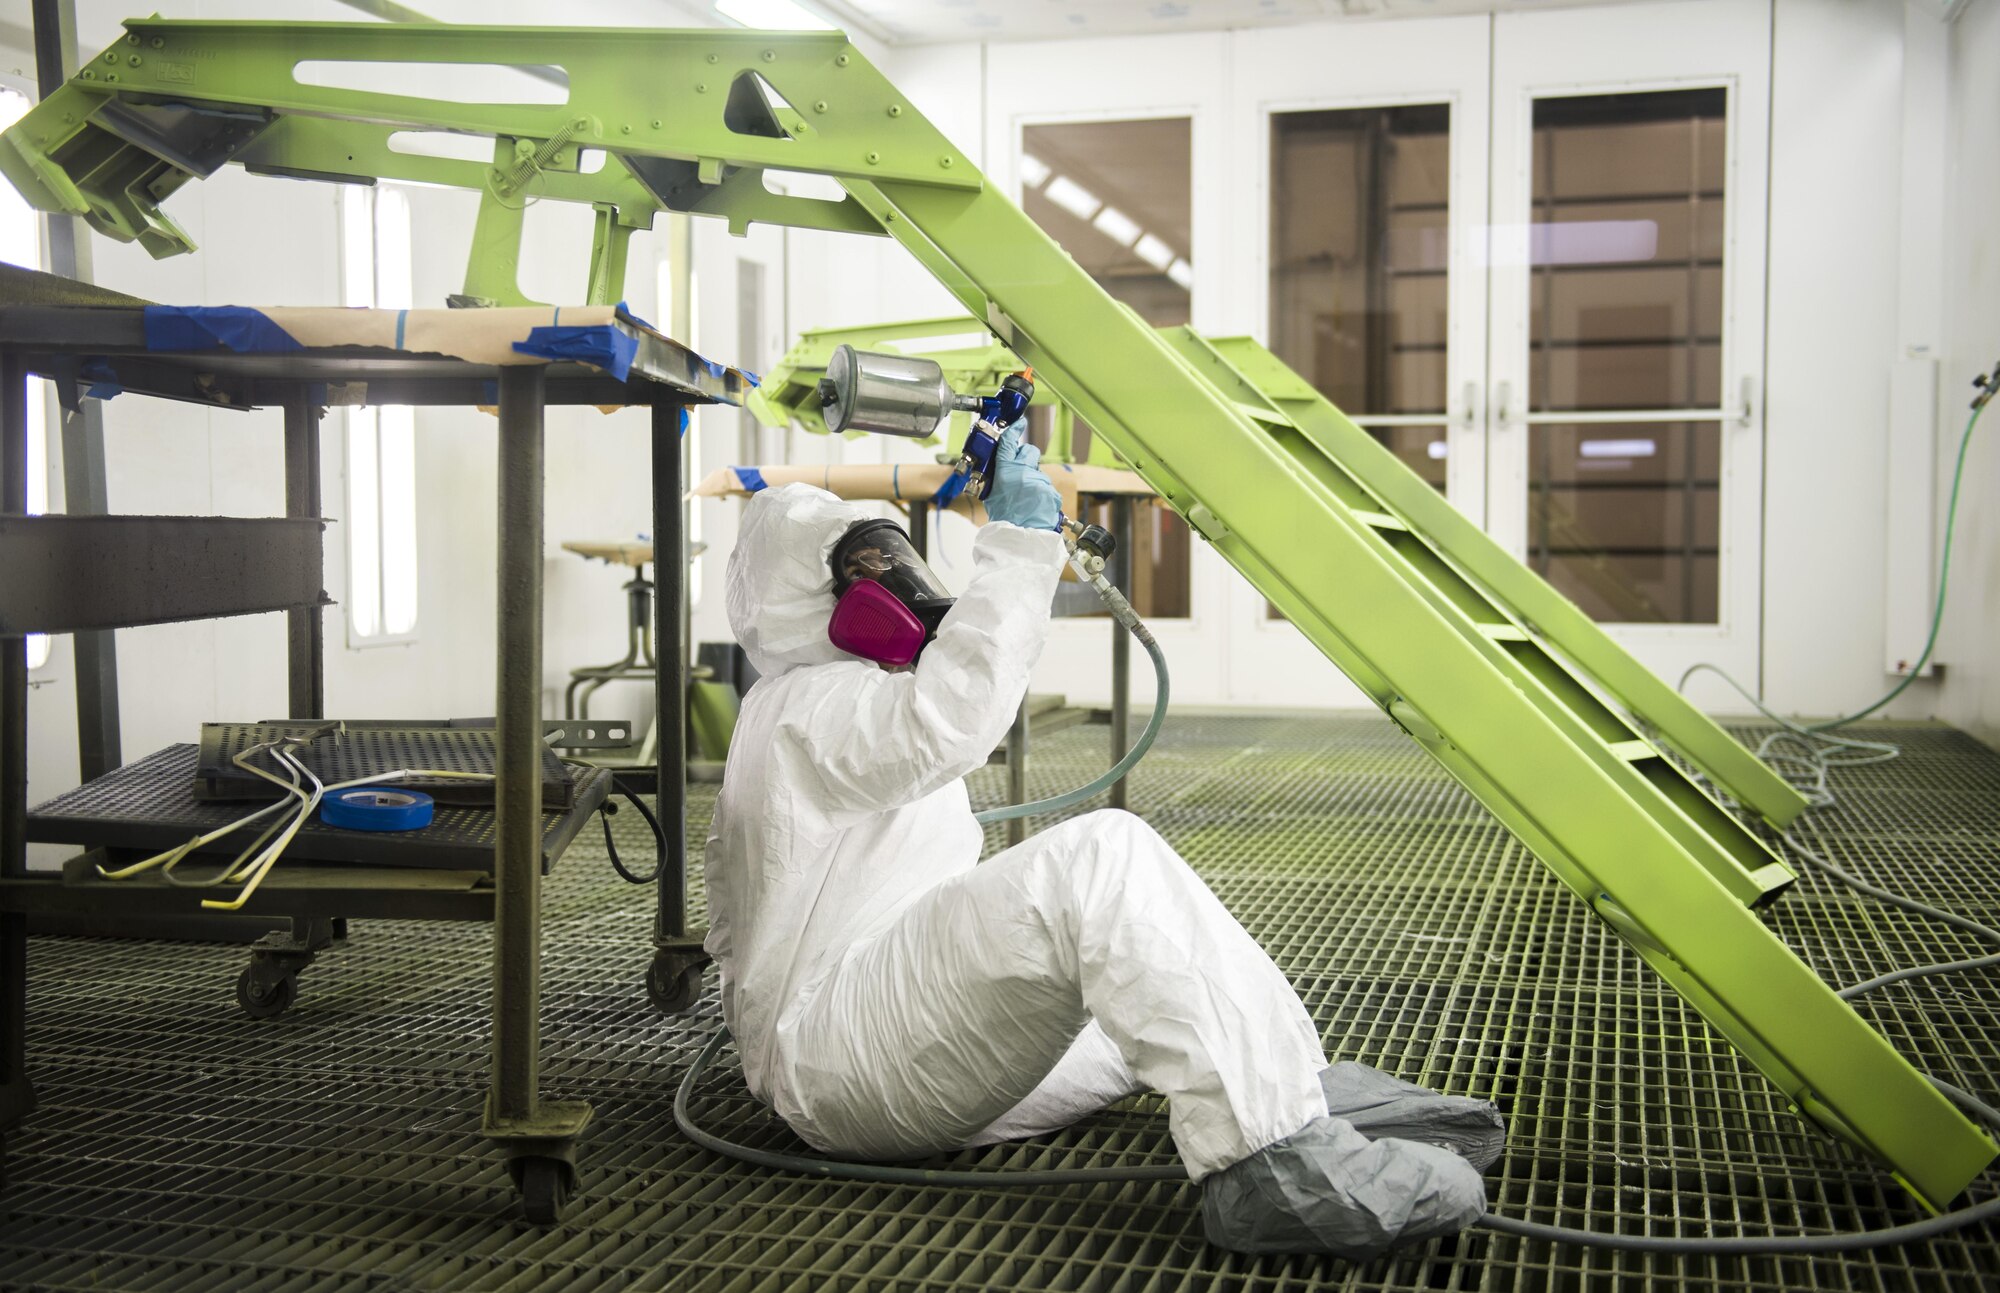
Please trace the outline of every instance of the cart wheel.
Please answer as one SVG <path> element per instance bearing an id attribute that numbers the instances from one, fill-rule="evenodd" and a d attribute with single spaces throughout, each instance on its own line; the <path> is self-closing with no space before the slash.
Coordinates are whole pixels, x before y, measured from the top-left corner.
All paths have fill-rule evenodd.
<path id="1" fill-rule="evenodd" d="M 691 965 L 682 964 L 681 958 L 665 954 L 657 954 L 651 963 L 646 976 L 646 990 L 652 1005 L 663 1014 L 678 1014 L 690 1008 L 700 996 L 702 988 L 702 965 L 698 962 Z"/>
<path id="2" fill-rule="evenodd" d="M 543 1157 L 524 1157 L 513 1161 L 509 1165 L 521 1195 L 523 1213 L 527 1221 L 536 1225 L 548 1225 L 556 1222 L 569 1202 L 571 1166 L 558 1159 Z"/>
<path id="3" fill-rule="evenodd" d="M 298 988 L 296 976 L 287 975 L 262 994 L 258 992 L 252 969 L 246 967 L 237 980 L 236 993 L 240 1005 L 247 1015 L 256 1019 L 274 1018 L 282 1014 L 295 1003 Z"/>

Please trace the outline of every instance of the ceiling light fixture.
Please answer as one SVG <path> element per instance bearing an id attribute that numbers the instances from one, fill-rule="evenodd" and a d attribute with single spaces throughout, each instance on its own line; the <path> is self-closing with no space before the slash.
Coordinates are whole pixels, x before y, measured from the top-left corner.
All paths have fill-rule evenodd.
<path id="1" fill-rule="evenodd" d="M 1163 271 L 1167 269 L 1175 259 L 1174 249 L 1161 239 L 1149 233 L 1140 238 L 1134 250 L 1139 257 L 1155 268 Z"/>
<path id="2" fill-rule="evenodd" d="M 1121 246 L 1128 247 L 1144 232 L 1139 224 L 1117 208 L 1106 204 L 1093 221 L 1094 227 Z"/>
<path id="3" fill-rule="evenodd" d="M 1067 177 L 1058 175 L 1052 180 L 1045 191 L 1045 196 L 1051 201 L 1082 220 L 1089 220 L 1098 210 L 1102 203 L 1092 192 Z"/>
<path id="4" fill-rule="evenodd" d="M 1034 189 L 1040 187 L 1051 176 L 1051 169 L 1047 163 L 1034 155 L 1023 153 L 1019 165 L 1024 189 Z"/>

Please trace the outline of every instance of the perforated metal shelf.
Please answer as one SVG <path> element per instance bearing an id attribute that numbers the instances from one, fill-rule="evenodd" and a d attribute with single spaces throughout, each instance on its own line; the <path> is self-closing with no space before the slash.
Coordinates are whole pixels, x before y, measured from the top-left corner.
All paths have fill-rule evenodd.
<path id="1" fill-rule="evenodd" d="M 604 866 L 594 828 L 547 887 L 544 1069 L 548 1095 L 592 1100 L 599 1120 L 581 1148 L 584 1192 L 560 1225 L 543 1231 L 514 1220 L 513 1189 L 477 1131 L 488 1051 L 489 936 L 481 928 L 371 921 L 305 973 L 294 1012 L 263 1024 L 241 1018 L 229 994 L 241 949 L 33 942 L 31 1064 L 43 1105 L 10 1139 L 9 1190 L 0 1196 L 0 1285 L 26 1288 L 864 1290 L 1530 1290 L 1982 1290 L 2000 1286 L 2000 1235 L 1989 1229 L 1900 1249 L 1816 1259 L 1671 1259 L 1585 1251 L 1474 1233 L 1358 1269 L 1332 1261 L 1235 1258 L 1202 1244 L 1195 1189 L 1163 1183 L 1028 1191 L 923 1191 L 801 1180 L 719 1160 L 685 1143 L 671 1123 L 673 1089 L 718 1016 L 713 983 L 692 1018 L 660 1020 L 643 999 L 653 904 Z M 1379 719 L 1175 718 L 1132 782 L 1132 805 L 1175 843 L 1289 974 L 1335 1054 L 1446 1089 L 1492 1096 L 1509 1117 L 1510 1151 L 1487 1179 L 1495 1207 L 1538 1220 L 1639 1233 L 1848 1229 L 1917 1219 L 1917 1207 L 1877 1169 L 1787 1114 L 1778 1095 L 1397 731 Z M 2000 757 L 1948 729 L 1899 726 L 1905 759 L 1840 777 L 1844 808 L 1811 823 L 1832 854 L 1895 887 L 1993 916 Z M 1816 968 L 1839 983 L 1972 949 L 1970 939 L 1846 893 L 1809 869 L 1764 918 Z M 1914 1061 L 1994 1100 L 2000 1092 L 2000 980 L 1990 973 L 1893 987 L 1860 1007 Z M 1050 1139 L 954 1156 L 962 1163 L 1050 1166 L 1173 1161 L 1160 1099 L 1133 1099 Z M 725 1060 L 702 1086 L 701 1118 L 732 1139 L 800 1149 Z M 1105 729 L 1081 726 L 1036 744 L 1028 782 L 1037 796 L 1074 786 L 1103 767 Z M 621 850 L 647 856 L 645 824 L 627 812 L 613 820 Z M 699 859 L 713 788 L 696 787 L 689 831 Z M 974 774 L 975 802 L 998 803 L 1005 769 Z"/>
<path id="2" fill-rule="evenodd" d="M 492 775 L 496 769 L 495 731 L 490 722 L 480 726 L 442 724 L 399 726 L 382 723 L 349 723 L 337 734 L 320 735 L 295 753 L 300 762 L 329 784 L 406 768 Z M 324 724 L 293 722 L 204 723 L 194 794 L 201 799 L 266 800 L 280 797 L 278 788 L 232 762 L 241 753 L 285 735 L 307 735 L 324 728 Z M 437 802 L 491 807 L 494 801 L 493 782 L 418 776 L 398 783 L 430 794 Z M 544 808 L 553 809 L 571 806 L 573 785 L 567 767 L 551 748 L 541 749 Z M 254 766 L 282 775 L 282 769 L 266 756 L 258 756 Z"/>
<path id="3" fill-rule="evenodd" d="M 38 842 L 153 850 L 170 848 L 244 816 L 244 803 L 198 800 L 194 787 L 199 748 L 193 745 L 173 745 L 59 796 L 29 811 L 28 839 Z M 285 853 L 288 860 L 370 864 L 492 873 L 495 815 L 492 808 L 439 804 L 431 825 L 411 832 L 361 832 L 324 826 L 316 818 L 301 829 Z M 543 870 L 549 871 L 609 792 L 611 774 L 603 769 L 578 768 L 566 810 L 544 813 Z M 216 841 L 200 852 L 232 856 L 252 840 L 260 825 Z"/>

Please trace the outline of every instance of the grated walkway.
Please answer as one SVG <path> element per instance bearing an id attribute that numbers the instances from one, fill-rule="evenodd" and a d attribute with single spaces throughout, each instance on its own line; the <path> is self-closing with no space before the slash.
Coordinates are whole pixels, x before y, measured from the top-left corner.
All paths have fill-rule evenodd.
<path id="1" fill-rule="evenodd" d="M 41 939 L 31 946 L 31 1065 L 42 1107 L 9 1138 L 8 1187 L 0 1199 L 0 1287 L 44 1290 L 681 1289 L 737 1293 L 784 1289 L 1304 1290 L 1985 1289 L 2000 1285 L 2000 1233 L 1983 1229 L 1904 1249 L 1821 1258 L 1668 1259 L 1557 1248 L 1477 1232 L 1370 1265 L 1236 1257 L 1203 1245 L 1193 1188 L 1168 1184 L 951 1192 L 811 1182 L 724 1162 L 692 1147 L 674 1130 L 669 1106 L 682 1070 L 717 1021 L 713 986 L 691 1017 L 662 1022 L 643 998 L 651 904 L 610 872 L 592 828 L 552 876 L 546 902 L 545 1091 L 594 1102 L 598 1119 L 582 1150 L 584 1192 L 558 1227 L 540 1230 L 515 1220 L 512 1185 L 478 1132 L 485 1068 L 489 930 L 476 926 L 371 921 L 305 973 L 294 1012 L 266 1023 L 243 1018 L 232 1000 L 242 948 Z M 1782 1100 L 1414 745 L 1379 718 L 1176 717 L 1134 779 L 1132 805 L 1178 847 L 1286 970 L 1321 1026 L 1327 1049 L 1443 1089 L 1493 1097 L 1510 1119 L 1510 1151 L 1488 1178 L 1495 1208 L 1537 1220 L 1651 1234 L 1874 1227 L 1918 1218 L 1894 1182 L 1785 1112 Z M 1839 777 L 1842 804 L 1808 823 L 1826 849 L 1875 880 L 1989 921 L 2000 919 L 2000 756 L 1941 726 L 1874 724 L 1906 757 Z M 1986 952 L 1974 937 L 1849 895 L 1808 873 L 1768 919 L 1819 972 L 1843 984 L 1900 966 Z M 2000 1097 L 2000 1001 L 1991 973 L 1892 987 L 1860 1007 L 1909 1056 L 1990 1100 Z M 963 1163 L 1045 1166 L 1172 1161 L 1160 1099 L 1143 1096 L 1048 1140 L 956 1156 Z M 800 1148 L 724 1062 L 703 1086 L 698 1117 L 719 1133 L 771 1147 Z M 1079 726 L 1038 744 L 1029 782 L 1038 795 L 1077 785 L 1103 766 L 1104 728 Z M 644 824 L 629 810 L 616 819 L 621 846 L 645 856 Z M 1004 770 L 976 774 L 975 800 L 998 802 Z M 711 799 L 700 787 L 691 825 L 698 846 Z"/>

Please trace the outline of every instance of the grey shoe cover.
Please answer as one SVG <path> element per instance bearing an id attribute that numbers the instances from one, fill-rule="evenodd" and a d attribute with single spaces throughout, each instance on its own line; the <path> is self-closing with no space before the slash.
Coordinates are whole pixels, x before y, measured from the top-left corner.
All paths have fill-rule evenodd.
<path id="1" fill-rule="evenodd" d="M 1324 1253 L 1356 1261 L 1371 1259 L 1400 1244 L 1455 1233 L 1485 1212 L 1485 1189 L 1479 1174 L 1460 1156 L 1430 1145 L 1392 1139 L 1370 1141 L 1347 1122 L 1328 1116 L 1202 1180 L 1203 1221 L 1207 1240 L 1220 1247 L 1244 1253 Z"/>
<path id="2" fill-rule="evenodd" d="M 1330 1116 L 1347 1121 L 1369 1140 L 1392 1138 L 1419 1142 L 1451 1150 L 1483 1173 L 1499 1158 L 1505 1143 L 1505 1123 L 1494 1104 L 1468 1097 L 1451 1096 L 1410 1083 L 1357 1062 L 1341 1061 L 1321 1071 L 1320 1079 Z"/>

